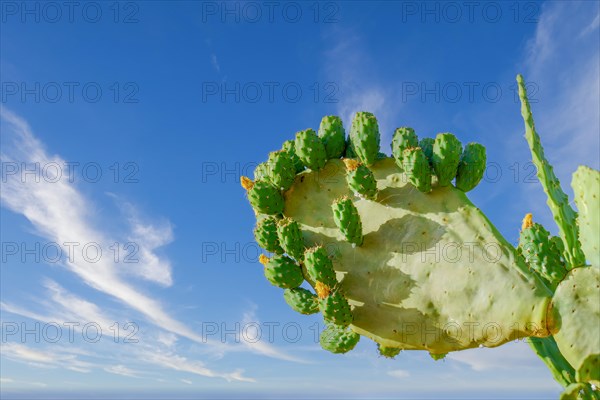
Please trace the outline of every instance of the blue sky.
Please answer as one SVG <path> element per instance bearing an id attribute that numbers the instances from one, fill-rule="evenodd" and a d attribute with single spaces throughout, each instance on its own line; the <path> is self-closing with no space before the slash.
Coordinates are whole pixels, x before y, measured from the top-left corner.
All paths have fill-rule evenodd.
<path id="1" fill-rule="evenodd" d="M 520 221 L 527 211 L 556 233 L 543 193 L 532 174 L 515 89 L 515 74 L 523 73 L 530 86 L 534 116 L 548 156 L 568 193 L 571 174 L 580 163 L 599 169 L 600 19 L 598 2 L 450 2 L 270 2 L 160 2 L 1 2 L 1 92 L 2 222 L 1 311 L 2 329 L 1 388 L 3 397 L 107 397 L 115 394 L 142 397 L 277 397 L 555 398 L 561 389 L 524 342 L 452 354 L 438 363 L 422 352 L 404 352 L 393 361 L 378 357 L 375 344 L 364 338 L 353 352 L 339 357 L 321 350 L 314 336 L 323 326 L 320 316 L 296 315 L 284 302 L 280 291 L 265 281 L 252 236 L 254 218 L 238 179 L 300 129 L 317 128 L 322 115 L 339 114 L 347 126 L 354 111 L 370 110 L 378 117 L 386 153 L 395 126 L 412 126 L 422 136 L 450 130 L 464 142 L 476 140 L 488 147 L 489 174 L 469 196 L 512 243 L 517 240 Z M 38 173 L 26 171 L 38 164 Z"/>

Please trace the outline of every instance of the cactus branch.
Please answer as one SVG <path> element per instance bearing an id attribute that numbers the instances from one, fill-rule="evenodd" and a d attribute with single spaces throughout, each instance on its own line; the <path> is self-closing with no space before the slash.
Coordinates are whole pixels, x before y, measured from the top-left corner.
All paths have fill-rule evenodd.
<path id="1" fill-rule="evenodd" d="M 525 125 L 525 135 L 531 151 L 532 160 L 537 169 L 537 176 L 547 196 L 547 203 L 553 215 L 555 221 L 559 229 L 560 236 L 565 244 L 565 250 L 564 255 L 568 265 L 568 270 L 585 264 L 585 258 L 578 239 L 578 227 L 576 222 L 577 214 L 569 204 L 568 198 L 561 188 L 559 181 L 555 175 L 552 167 L 546 159 L 540 139 L 536 131 L 530 106 L 527 96 L 524 80 L 522 76 L 518 74 L 517 79 L 521 104 L 521 112 Z"/>

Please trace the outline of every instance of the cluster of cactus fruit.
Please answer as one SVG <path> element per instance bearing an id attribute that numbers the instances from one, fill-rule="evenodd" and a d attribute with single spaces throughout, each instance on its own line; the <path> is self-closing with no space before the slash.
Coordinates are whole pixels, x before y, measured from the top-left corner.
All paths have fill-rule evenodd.
<path id="1" fill-rule="evenodd" d="M 254 180 L 243 176 L 240 180 L 258 220 L 253 234 L 258 244 L 271 255 L 260 255 L 267 281 L 284 290 L 284 299 L 293 310 L 306 315 L 321 312 L 327 325 L 320 338 L 321 347 L 336 354 L 353 350 L 362 335 L 376 341 L 380 355 L 393 358 L 403 350 L 427 350 L 435 360 L 443 358 L 448 352 L 483 346 L 494 347 L 519 338 L 529 338 L 530 345 L 548 366 L 556 379 L 566 387 L 563 398 L 600 399 L 596 386 L 600 386 L 600 295 L 598 210 L 600 173 L 584 166 L 577 171 L 573 183 L 579 215 L 571 207 L 543 153 L 534 125 L 522 78 L 518 77 L 526 135 L 539 176 L 560 233 L 554 237 L 528 214 L 523 221 L 518 248 L 514 248 L 464 194 L 481 182 L 486 166 L 486 149 L 476 142 L 464 145 L 451 133 L 440 133 L 434 138 L 418 138 L 413 129 L 405 127 L 394 130 L 390 157 L 380 151 L 380 129 L 373 113 L 357 112 L 347 138 L 340 117 L 324 116 L 317 133 L 311 129 L 301 131 L 255 169 Z M 470 249 L 468 256 L 460 256 L 460 249 Z"/>

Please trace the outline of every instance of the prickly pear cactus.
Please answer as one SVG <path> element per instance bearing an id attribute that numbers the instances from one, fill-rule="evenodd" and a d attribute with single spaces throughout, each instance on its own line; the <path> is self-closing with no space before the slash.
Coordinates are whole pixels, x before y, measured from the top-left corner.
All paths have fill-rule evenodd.
<path id="1" fill-rule="evenodd" d="M 597 398 L 593 385 L 600 386 L 600 291 L 598 263 L 598 200 L 599 172 L 586 168 L 577 171 L 573 184 L 580 216 L 571 207 L 544 155 L 533 122 L 522 79 L 518 78 L 527 138 L 538 173 L 559 228 L 559 236 L 553 237 L 528 215 L 522 229 L 519 248 L 515 249 L 465 194 L 481 181 L 486 163 L 485 147 L 472 142 L 464 146 L 454 134 L 442 133 L 433 138 L 419 138 L 412 128 L 397 128 L 392 139 L 392 158 L 380 153 L 380 133 L 375 115 L 367 112 L 357 112 L 347 139 L 339 117 L 324 117 L 318 135 L 311 128 L 300 132 L 284 148 L 286 156 L 285 168 L 274 169 L 254 182 L 243 176 L 242 183 L 259 222 L 256 235 L 258 243 L 269 252 L 280 253 L 269 258 L 261 256 L 269 282 L 286 289 L 284 297 L 292 309 L 306 315 L 320 310 L 327 324 L 320 341 L 323 348 L 336 354 L 352 350 L 362 335 L 376 342 L 381 356 L 395 357 L 403 350 L 427 350 L 436 361 L 449 352 L 484 346 L 495 347 L 519 338 L 529 338 L 532 348 L 546 363 L 557 380 L 568 389 L 565 396 L 572 394 L 575 387 L 583 387 L 581 398 Z M 276 174 L 287 174 L 295 156 L 308 168 L 298 172 L 289 188 L 276 184 L 287 179 Z"/>

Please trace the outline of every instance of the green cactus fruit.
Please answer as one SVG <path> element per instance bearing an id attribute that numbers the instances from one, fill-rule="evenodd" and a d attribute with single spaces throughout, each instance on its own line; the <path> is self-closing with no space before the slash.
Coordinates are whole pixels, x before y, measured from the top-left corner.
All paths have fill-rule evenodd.
<path id="1" fill-rule="evenodd" d="M 284 251 L 290 256 L 299 261 L 302 261 L 304 252 L 304 244 L 303 237 L 297 222 L 290 218 L 284 218 L 279 220 L 277 226 L 277 232 L 280 244 Z"/>
<path id="2" fill-rule="evenodd" d="M 348 171 L 346 177 L 349 187 L 357 195 L 369 199 L 375 199 L 377 195 L 377 183 L 371 170 L 363 164 L 353 159 L 344 159 L 345 164 Z"/>
<path id="3" fill-rule="evenodd" d="M 323 349 L 336 354 L 342 354 L 352 350 L 360 340 L 360 335 L 359 335 L 348 328 L 344 328 L 333 324 L 328 324 L 325 330 L 320 334 L 320 343 Z"/>
<path id="4" fill-rule="evenodd" d="M 404 154 L 403 153 L 405 149 L 409 148 L 418 147 L 418 138 L 413 128 L 408 127 L 400 127 L 395 130 L 392 140 L 391 149 L 392 147 L 392 155 L 395 159 L 397 164 L 401 171 L 405 170 L 404 169 L 403 158 Z"/>
<path id="5" fill-rule="evenodd" d="M 299 287 L 303 283 L 304 279 L 300 266 L 292 259 L 286 256 L 276 255 L 269 259 L 262 254 L 260 260 L 265 267 L 264 270 L 265 275 L 269 282 L 275 286 L 286 289 Z"/>
<path id="6" fill-rule="evenodd" d="M 310 279 L 316 282 L 320 282 L 330 288 L 335 287 L 338 283 L 331 259 L 328 256 L 326 249 L 321 246 L 316 246 L 306 250 L 304 257 L 304 264 Z"/>
<path id="7" fill-rule="evenodd" d="M 327 160 L 327 156 L 324 144 L 318 137 L 314 130 L 308 128 L 307 130 L 301 131 L 296 134 L 294 147 L 297 155 L 305 166 L 314 171 L 318 171 L 322 168 Z"/>
<path id="8" fill-rule="evenodd" d="M 276 218 L 270 216 L 262 219 L 257 222 L 254 232 L 254 236 L 256 241 L 259 245 L 261 247 L 267 251 L 278 254 L 282 254 L 284 250 L 280 247 L 277 231 L 277 222 Z"/>
<path id="9" fill-rule="evenodd" d="M 376 161 L 380 146 L 380 135 L 377 120 L 373 114 L 366 112 L 357 112 L 354 117 L 350 133 L 351 140 L 354 151 L 358 157 L 365 165 L 370 166 Z"/>
<path id="10" fill-rule="evenodd" d="M 269 181 L 269 165 L 266 161 L 262 163 L 258 164 L 254 171 L 254 180 L 257 181 L 261 180 L 267 182 Z"/>
<path id="11" fill-rule="evenodd" d="M 578 210 L 577 222 L 579 229 L 579 238 L 586 260 L 593 266 L 600 269 L 600 209 L 599 205 L 600 193 L 600 172 L 585 166 L 580 166 L 573 175 L 572 185 L 575 195 L 575 200 Z"/>
<path id="12" fill-rule="evenodd" d="M 549 326 L 553 327 L 553 335 L 562 355 L 575 370 L 578 379 L 600 386 L 600 334 L 600 274 L 600 269 L 592 267 L 581 267 L 570 270 L 565 278 L 560 282 L 553 296 L 550 311 Z"/>
<path id="13" fill-rule="evenodd" d="M 294 165 L 296 173 L 302 172 L 305 168 L 305 166 L 297 155 L 295 149 L 295 141 L 293 140 L 288 140 L 283 143 L 282 150 L 288 153 L 288 154 Z"/>
<path id="14" fill-rule="evenodd" d="M 344 154 L 346 143 L 345 132 L 341 118 L 337 116 L 323 116 L 319 129 L 318 134 L 324 145 L 328 159 L 339 158 Z"/>
<path id="15" fill-rule="evenodd" d="M 382 345 L 378 343 L 377 346 L 379 354 L 384 357 L 389 358 L 394 358 L 400 353 L 402 349 L 399 348 L 382 346 Z"/>
<path id="16" fill-rule="evenodd" d="M 561 252 L 556 246 L 555 242 L 551 242 L 549 232 L 541 225 L 537 223 L 524 224 L 526 225 L 520 234 L 519 245 L 519 251 L 524 257 L 529 266 L 540 275 L 545 282 L 552 288 L 556 288 L 557 284 L 563 279 L 567 272 L 561 259 Z"/>
<path id="17" fill-rule="evenodd" d="M 404 170 L 409 180 L 420 192 L 427 193 L 431 191 L 432 174 L 429 162 L 426 156 L 420 147 L 415 147 L 413 148 L 408 148 L 404 150 L 402 160 L 403 158 Z"/>
<path id="18" fill-rule="evenodd" d="M 347 326 L 352 323 L 352 315 L 350 306 L 347 300 L 340 291 L 334 291 L 325 297 L 319 299 L 319 308 L 322 313 L 324 318 L 327 322 L 342 326 Z"/>
<path id="19" fill-rule="evenodd" d="M 439 133 L 435 139 L 433 149 L 433 167 L 438 178 L 438 184 L 441 186 L 449 186 L 457 173 L 458 167 L 462 151 L 462 146 L 459 140 L 451 133 Z"/>
<path id="20" fill-rule="evenodd" d="M 433 147 L 435 140 L 432 138 L 422 138 L 419 142 L 418 146 L 422 148 L 423 152 L 426 156 L 431 166 L 433 165 Z"/>
<path id="21" fill-rule="evenodd" d="M 350 198 L 346 196 L 343 196 L 333 202 L 332 206 L 333 216 L 336 225 L 348 242 L 359 246 L 363 243 L 362 223 L 357 209 Z"/>
<path id="22" fill-rule="evenodd" d="M 485 147 L 477 143 L 468 143 L 464 148 L 459 164 L 456 177 L 456 187 L 466 193 L 476 187 L 483 177 L 486 164 L 486 151 Z"/>
<path id="23" fill-rule="evenodd" d="M 296 174 L 294 165 L 288 153 L 281 150 L 270 153 L 269 158 L 267 163 L 269 167 L 268 171 L 269 181 L 276 187 L 284 191 L 289 189 L 292 185 Z"/>
<path id="24" fill-rule="evenodd" d="M 253 183 L 249 178 L 243 177 L 241 179 L 243 187 L 247 190 L 247 194 L 249 201 L 256 212 L 271 215 L 282 213 L 284 208 L 284 199 L 279 190 L 268 182 L 259 180 Z"/>
<path id="25" fill-rule="evenodd" d="M 284 292 L 284 298 L 287 304 L 295 311 L 299 313 L 307 315 L 314 314 L 319 312 L 319 305 L 318 300 L 315 294 L 306 289 L 297 287 L 298 288 L 286 289 Z"/>
<path id="26" fill-rule="evenodd" d="M 354 150 L 354 148 L 350 137 L 348 137 L 346 141 L 346 144 L 344 157 L 347 158 L 351 159 L 353 158 L 357 158 L 357 156 Z"/>
<path id="27" fill-rule="evenodd" d="M 438 354 L 434 353 L 429 353 L 431 358 L 436 361 L 442 360 L 446 358 L 447 354 L 447 353 Z"/>

